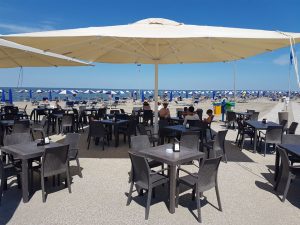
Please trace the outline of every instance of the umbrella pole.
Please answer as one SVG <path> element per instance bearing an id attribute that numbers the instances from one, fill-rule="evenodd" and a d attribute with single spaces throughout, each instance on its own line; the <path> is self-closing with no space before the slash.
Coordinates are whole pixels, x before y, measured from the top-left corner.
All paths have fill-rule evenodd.
<path id="1" fill-rule="evenodd" d="M 154 96 L 155 100 L 154 109 L 154 133 L 157 133 L 158 131 L 158 63 L 155 63 L 155 92 Z"/>

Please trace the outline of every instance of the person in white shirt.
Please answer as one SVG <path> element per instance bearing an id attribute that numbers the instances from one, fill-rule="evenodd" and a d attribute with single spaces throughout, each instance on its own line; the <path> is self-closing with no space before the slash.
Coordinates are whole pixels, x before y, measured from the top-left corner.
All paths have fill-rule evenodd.
<path id="1" fill-rule="evenodd" d="M 164 106 L 160 103 L 162 102 L 158 102 L 158 111 L 160 111 L 163 107 Z"/>
<path id="2" fill-rule="evenodd" d="M 190 106 L 188 110 L 188 115 L 185 116 L 183 125 L 186 125 L 187 121 L 190 120 L 200 120 L 198 114 L 197 115 L 194 111 L 194 107 L 192 106 Z"/>

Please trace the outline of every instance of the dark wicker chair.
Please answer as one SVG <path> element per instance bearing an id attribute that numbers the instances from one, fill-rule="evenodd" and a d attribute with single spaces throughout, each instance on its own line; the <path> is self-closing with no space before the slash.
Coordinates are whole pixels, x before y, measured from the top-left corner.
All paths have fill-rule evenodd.
<path id="1" fill-rule="evenodd" d="M 193 189 L 192 195 L 193 201 L 196 193 L 197 208 L 198 214 L 198 222 L 202 222 L 201 215 L 201 208 L 200 197 L 204 192 L 209 190 L 215 187 L 218 202 L 219 210 L 222 211 L 221 201 L 220 198 L 218 186 L 218 180 L 217 178 L 219 165 L 221 160 L 222 156 L 210 159 L 203 160 L 200 164 L 199 169 L 197 173 L 192 173 L 180 167 L 177 171 L 177 177 L 176 200 L 176 205 L 178 208 L 179 194 L 179 184 L 183 184 Z M 179 178 L 179 172 L 181 171 L 187 174 L 187 175 Z"/>
<path id="2" fill-rule="evenodd" d="M 76 128 L 76 132 L 79 132 L 80 128 L 84 133 L 83 121 L 83 118 L 79 111 L 77 110 L 79 109 L 73 108 L 73 114 L 74 124 Z"/>
<path id="3" fill-rule="evenodd" d="M 61 120 L 61 132 L 64 133 L 65 131 L 69 132 L 73 132 L 74 128 L 74 115 L 72 114 L 64 114 Z"/>
<path id="4" fill-rule="evenodd" d="M 298 123 L 296 122 L 292 122 L 289 127 L 290 128 L 286 128 L 285 130 L 287 134 L 295 134 L 296 130 L 298 126 Z"/>
<path id="5" fill-rule="evenodd" d="M 289 188 L 291 181 L 297 177 L 300 177 L 300 167 L 294 167 L 289 165 L 289 159 L 287 154 L 286 151 L 278 146 L 277 145 L 277 150 L 280 156 L 281 160 L 280 168 L 278 177 L 277 181 L 275 185 L 275 190 L 278 192 L 283 192 L 282 202 L 284 202 L 286 198 Z"/>
<path id="6" fill-rule="evenodd" d="M 1 206 L 1 202 L 3 191 L 7 189 L 7 180 L 8 178 L 13 176 L 17 176 L 18 187 L 20 188 L 21 187 L 21 183 L 20 174 L 21 170 L 13 165 L 12 163 L 6 164 L 5 165 L 1 159 L 0 162 L 0 204 Z"/>
<path id="7" fill-rule="evenodd" d="M 287 135 L 283 135 L 282 138 L 282 144 L 289 144 L 300 145 L 300 135 L 288 134 Z M 289 159 L 291 163 L 292 166 L 295 163 L 300 163 L 300 157 L 298 157 L 294 155 L 289 155 Z"/>
<path id="8" fill-rule="evenodd" d="M 153 126 L 153 111 L 151 110 L 144 110 L 143 113 L 143 124 L 147 126 L 148 124 L 149 126 L 149 122 L 150 120 L 150 125 Z"/>
<path id="9" fill-rule="evenodd" d="M 147 190 L 147 203 L 145 213 L 145 219 L 147 220 L 149 216 L 149 213 L 152 195 L 152 189 L 158 186 L 169 182 L 169 179 L 165 176 L 161 174 L 160 175 L 161 170 L 156 172 L 151 171 L 151 170 L 146 159 L 131 152 L 129 152 L 130 160 L 131 158 L 132 170 L 132 177 L 129 192 L 127 201 L 127 205 L 129 205 L 131 201 L 132 197 L 133 188 L 134 184 L 138 187 L 144 190 Z"/>
<path id="10" fill-rule="evenodd" d="M 227 111 L 226 114 L 226 119 L 225 123 L 227 127 L 228 128 L 232 126 L 235 130 L 236 117 L 236 113 L 232 111 Z"/>
<path id="11" fill-rule="evenodd" d="M 51 147 L 45 148 L 45 151 L 42 157 L 41 170 L 40 169 L 41 176 L 42 198 L 43 202 L 47 201 L 46 200 L 45 178 L 63 174 L 63 173 L 66 174 L 66 179 L 65 183 L 68 188 L 70 194 L 71 192 L 70 175 L 69 170 L 68 161 L 68 152 L 69 146 L 67 145 L 62 145 L 64 146 L 55 147 Z"/>
<path id="12" fill-rule="evenodd" d="M 147 130 L 143 124 L 137 124 L 137 128 L 139 133 L 141 134 L 139 135 L 147 135 L 149 139 L 149 140 L 153 145 L 153 147 L 157 144 L 159 143 L 159 138 L 157 134 L 153 134 L 151 130 Z"/>
<path id="13" fill-rule="evenodd" d="M 207 150 L 208 153 L 207 158 L 214 158 L 218 156 L 223 156 L 224 158 L 224 160 L 227 164 L 227 156 L 225 148 L 225 140 L 228 130 L 221 130 L 223 131 L 218 131 L 218 132 L 215 137 L 214 140 L 208 142 L 204 144 L 204 146 Z"/>
<path id="14" fill-rule="evenodd" d="M 103 144 L 102 146 L 103 151 L 104 149 L 105 142 L 106 140 L 109 146 L 109 141 L 108 134 L 103 124 L 99 121 L 90 121 L 89 129 L 88 140 L 88 148 L 89 150 L 90 142 L 91 138 L 100 139 L 101 142 L 101 139 Z"/>
<path id="15" fill-rule="evenodd" d="M 243 124 L 242 120 L 238 119 L 237 121 L 238 127 L 238 133 L 236 139 L 236 143 L 241 147 L 241 151 L 243 149 L 244 143 L 245 138 L 249 137 L 252 145 L 252 142 L 255 134 L 254 131 Z"/>
<path id="16" fill-rule="evenodd" d="M 126 139 L 128 139 L 128 144 L 130 149 L 131 145 L 131 136 L 136 135 L 137 122 L 134 116 L 130 116 L 129 120 L 126 127 L 119 127 L 119 133 L 122 133 L 124 136 L 124 141 L 126 144 Z"/>
<path id="17" fill-rule="evenodd" d="M 79 145 L 80 138 L 80 134 L 76 133 L 67 133 L 65 139 L 64 138 L 64 143 L 65 145 L 69 145 L 69 149 L 68 156 L 69 162 L 75 160 L 77 164 L 78 172 L 79 175 L 82 179 L 82 175 L 79 161 L 78 157 Z"/>
<path id="18" fill-rule="evenodd" d="M 282 127 L 268 127 L 268 129 L 266 131 L 265 135 L 260 137 L 260 142 L 261 144 L 263 140 L 265 142 L 264 147 L 264 156 L 266 155 L 267 145 L 269 144 L 273 144 L 274 152 L 275 150 L 275 145 L 280 144 L 281 144 L 282 140 L 282 135 L 283 131 Z"/>

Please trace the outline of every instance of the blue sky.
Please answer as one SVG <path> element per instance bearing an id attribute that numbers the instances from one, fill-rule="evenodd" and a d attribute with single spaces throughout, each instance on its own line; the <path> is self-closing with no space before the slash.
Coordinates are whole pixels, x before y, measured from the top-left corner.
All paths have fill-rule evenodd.
<path id="1" fill-rule="evenodd" d="M 236 27 L 300 32 L 300 1 L 294 0 L 175 0 L 153 0 L 149 1 L 137 0 L 102 1 L 82 0 L 53 0 L 49 1 L 31 0 L 10 0 L 0 2 L 0 34 L 18 33 L 45 30 L 126 24 L 150 17 L 161 17 L 189 24 Z M 125 88 L 152 89 L 154 85 L 154 65 L 143 65 L 139 66 L 132 64 L 125 65 L 107 64 L 95 64 L 96 67 L 24 68 L 23 87 L 38 87 L 96 88 Z M 233 89 L 233 63 L 211 63 L 209 64 L 162 65 L 159 68 L 159 89 Z M 289 54 L 289 49 L 287 48 L 236 62 L 237 74 L 237 89 L 265 89 L 280 90 L 288 88 Z M 18 81 L 19 69 L 0 69 L 0 86 L 15 87 Z M 292 89 L 297 90 L 296 78 L 293 73 L 292 80 Z M 299 53 L 299 45 L 297 49 Z"/>

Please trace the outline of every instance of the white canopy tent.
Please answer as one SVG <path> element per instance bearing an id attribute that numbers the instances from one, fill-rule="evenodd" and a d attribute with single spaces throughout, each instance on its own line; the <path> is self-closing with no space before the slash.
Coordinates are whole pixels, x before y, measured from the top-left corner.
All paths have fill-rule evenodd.
<path id="1" fill-rule="evenodd" d="M 3 38 L 23 44 L 69 56 L 94 62 L 113 63 L 122 63 L 155 64 L 155 130 L 157 130 L 158 69 L 159 64 L 195 63 L 204 62 L 219 62 L 234 61 L 295 44 L 300 42 L 300 33 L 286 33 L 274 31 L 218 27 L 207 26 L 187 25 L 169 20 L 157 18 L 150 18 L 127 25 L 100 27 L 95 27 L 76 29 L 20 34 L 3 36 Z"/>
<path id="2" fill-rule="evenodd" d="M 55 66 L 80 66 L 87 65 L 89 64 L 66 56 L 44 51 L 39 49 L 37 49 L 19 44 L 9 41 L 0 38 L 0 68 L 5 68 L 26 67 L 32 67 Z"/>

